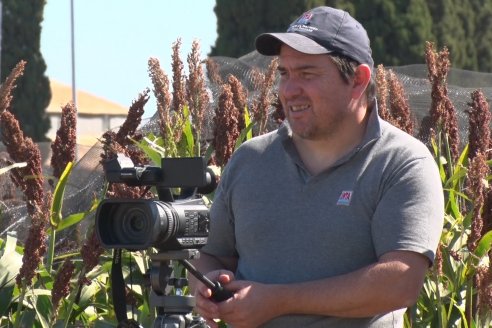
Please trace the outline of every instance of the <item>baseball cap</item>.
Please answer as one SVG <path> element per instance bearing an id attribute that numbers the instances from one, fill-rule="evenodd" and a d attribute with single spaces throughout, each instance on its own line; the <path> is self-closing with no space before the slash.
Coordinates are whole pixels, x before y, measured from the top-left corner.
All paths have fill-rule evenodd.
<path id="1" fill-rule="evenodd" d="M 374 64 L 370 42 L 367 33 L 363 26 L 346 11 L 325 6 L 321 6 L 308 11 L 303 14 L 291 24 L 287 31 L 283 33 L 267 33 L 261 34 L 256 38 L 255 43 L 257 51 L 264 55 L 271 56 L 278 55 L 282 44 L 285 44 L 300 52 L 308 54 L 321 54 L 336 53 L 345 56 L 354 60 L 360 64 L 365 64 L 369 65 L 372 71 Z"/>

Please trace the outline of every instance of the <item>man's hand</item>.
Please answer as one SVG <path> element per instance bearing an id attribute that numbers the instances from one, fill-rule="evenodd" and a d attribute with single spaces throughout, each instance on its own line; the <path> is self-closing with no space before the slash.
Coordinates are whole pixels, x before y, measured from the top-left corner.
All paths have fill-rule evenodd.
<path id="1" fill-rule="evenodd" d="M 207 321 L 208 325 L 212 328 L 218 327 L 217 323 L 213 320 L 220 318 L 218 303 L 214 302 L 211 298 L 212 294 L 212 290 L 200 282 L 196 284 L 195 290 L 196 306 L 196 311 Z M 230 283 L 234 279 L 234 275 L 231 271 L 223 270 L 217 270 L 209 273 L 205 276 L 212 281 L 218 281 L 224 286 Z M 226 289 L 230 289 L 227 286 Z"/>
<path id="2" fill-rule="evenodd" d="M 242 281 L 236 280 L 227 284 L 227 289 L 234 292 L 234 297 L 220 303 L 216 304 L 219 316 L 222 320 L 236 328 L 246 328 L 257 327 L 279 315 L 278 311 L 276 295 L 274 291 L 274 285 L 267 285 L 249 281 Z"/>

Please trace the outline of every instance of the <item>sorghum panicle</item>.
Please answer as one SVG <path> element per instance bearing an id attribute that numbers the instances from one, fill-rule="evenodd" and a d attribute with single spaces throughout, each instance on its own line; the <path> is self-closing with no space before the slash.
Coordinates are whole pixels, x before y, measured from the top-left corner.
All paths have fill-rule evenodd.
<path id="1" fill-rule="evenodd" d="M 22 265 L 16 278 L 17 285 L 22 286 L 23 279 L 29 287 L 39 265 L 41 262 L 42 258 L 46 252 L 46 241 L 47 237 L 45 229 L 46 225 L 39 220 L 35 220 L 36 222 L 32 222 L 29 229 L 28 235 L 25 241 L 24 254 L 22 258 Z M 49 219 L 47 215 L 45 219 Z M 41 213 L 36 215 L 42 215 Z"/>
<path id="2" fill-rule="evenodd" d="M 12 113 L 8 111 L 12 98 L 12 93 L 16 86 L 16 81 L 23 74 L 26 62 L 21 60 L 10 73 L 3 84 L 0 87 L 0 127 L 2 135 L 2 140 L 6 147 L 10 157 L 13 162 L 27 162 L 27 167 L 15 169 L 10 172 L 12 180 L 22 191 L 26 197 L 28 214 L 32 217 L 36 212 L 35 206 L 42 206 L 44 199 L 44 191 L 43 187 L 44 181 L 42 173 L 41 154 L 37 145 L 33 142 L 31 138 L 25 136 L 21 129 L 18 121 Z"/>
<path id="3" fill-rule="evenodd" d="M 134 146 L 130 138 L 138 141 L 141 137 L 136 131 L 141 121 L 141 117 L 143 114 L 143 108 L 149 98 L 148 94 L 150 90 L 146 89 L 132 104 L 129 110 L 129 114 L 117 133 L 110 131 L 105 132 L 102 137 L 103 151 L 101 158 L 102 161 L 110 160 L 116 158 L 117 154 L 122 154 L 130 158 L 135 165 L 142 165 L 147 164 L 149 160 L 142 150 Z M 145 186 L 140 186 L 134 187 L 128 186 L 122 183 L 112 183 L 108 189 L 107 196 L 110 198 L 137 198 L 146 197 L 150 194 Z"/>
<path id="4" fill-rule="evenodd" d="M 154 58 L 150 58 L 148 62 L 149 70 L 149 75 L 151 78 L 154 88 L 154 94 L 157 100 L 157 111 L 159 116 L 159 120 L 161 137 L 165 140 L 170 137 L 167 129 L 167 125 L 170 124 L 170 118 L 171 96 L 169 89 L 169 80 L 167 76 L 160 66 L 158 59 Z"/>
<path id="5" fill-rule="evenodd" d="M 7 77 L 5 81 L 1 84 L 0 89 L 0 113 L 9 109 L 13 97 L 12 93 L 16 86 L 16 82 L 19 77 L 23 75 L 24 69 L 25 69 L 26 61 L 21 60 L 14 68 Z"/>
<path id="6" fill-rule="evenodd" d="M 53 170 L 53 176 L 59 179 L 68 163 L 74 161 L 76 156 L 76 135 L 77 111 L 74 103 L 70 102 L 62 108 L 60 127 L 57 131 L 55 140 L 51 145 L 52 152 L 51 161 L 51 166 Z"/>
<path id="7" fill-rule="evenodd" d="M 214 137 L 212 144 L 215 150 L 215 164 L 223 167 L 228 161 L 234 150 L 236 141 L 240 133 L 238 129 L 238 121 L 237 119 L 239 111 L 234 104 L 231 88 L 228 84 L 224 84 L 219 99 L 218 105 L 215 110 L 214 125 Z"/>
<path id="8" fill-rule="evenodd" d="M 435 52 L 433 43 L 427 41 L 426 46 L 426 58 L 429 80 L 431 84 L 431 94 L 430 125 L 438 131 L 442 131 L 447 134 L 452 158 L 455 162 L 459 155 L 459 146 L 460 142 L 457 116 L 456 111 L 448 95 L 447 82 L 447 76 L 451 66 L 448 49 L 445 47 L 438 53 Z"/>
<path id="9" fill-rule="evenodd" d="M 488 154 L 488 159 L 490 156 L 488 150 L 490 142 L 490 129 L 491 115 L 488 103 L 481 90 L 476 90 L 471 93 L 472 102 L 468 104 L 469 108 L 466 112 L 469 118 L 469 134 L 468 138 L 469 146 L 469 158 L 473 158 L 477 153 Z"/>
<path id="10" fill-rule="evenodd" d="M 460 140 L 459 133 L 458 120 L 456 110 L 453 104 L 446 94 L 446 98 L 445 105 L 446 115 L 445 128 L 448 134 L 449 138 L 449 143 L 451 156 L 455 163 L 459 157 L 460 153 Z"/>
<path id="11" fill-rule="evenodd" d="M 284 121 L 286 117 L 285 114 L 282 104 L 279 97 L 278 93 L 276 93 L 274 97 L 274 101 L 273 104 L 274 110 L 272 114 L 272 119 L 279 125 L 281 125 Z"/>
<path id="12" fill-rule="evenodd" d="M 436 251 L 436 254 L 434 262 L 433 269 L 436 272 L 438 276 L 442 276 L 443 272 L 443 256 L 442 252 L 443 246 L 441 242 L 439 242 L 438 247 Z"/>
<path id="13" fill-rule="evenodd" d="M 96 234 L 96 230 L 94 228 L 88 236 L 80 250 L 85 269 L 85 273 L 89 273 L 99 262 L 99 258 L 104 251 Z M 79 280 L 82 284 L 86 278 L 81 276 Z"/>
<path id="14" fill-rule="evenodd" d="M 489 267 L 481 266 L 477 268 L 475 277 L 474 278 L 474 282 L 477 288 L 478 295 L 477 300 L 477 305 L 478 311 L 482 312 L 484 315 L 488 313 L 489 315 L 492 308 L 492 268 L 489 264 Z"/>
<path id="15" fill-rule="evenodd" d="M 413 136 L 414 128 L 414 123 L 411 116 L 411 112 L 409 103 L 404 90 L 403 86 L 398 78 L 394 72 L 390 69 L 388 77 L 390 97 L 390 104 L 391 114 L 394 120 L 397 124 L 396 126 L 407 133 Z"/>
<path id="16" fill-rule="evenodd" d="M 43 257 L 47 249 L 46 241 L 47 237 L 46 230 L 50 217 L 50 210 L 52 199 L 51 195 L 49 192 L 43 203 L 34 205 L 33 214 L 30 215 L 31 221 L 27 237 L 24 244 L 24 253 L 22 259 L 22 265 L 16 278 L 17 285 L 22 287 L 22 282 L 25 282 L 26 286 L 30 286 L 32 284 L 32 280 Z"/>
<path id="17" fill-rule="evenodd" d="M 22 168 L 18 168 L 10 171 L 14 181 L 24 194 L 27 200 L 27 207 L 29 215 L 33 215 L 36 211 L 34 207 L 43 204 L 44 198 L 44 188 L 43 190 L 44 179 L 42 173 L 41 154 L 38 146 L 33 142 L 31 138 L 25 136 L 20 128 L 19 123 L 13 114 L 7 110 L 0 113 L 0 124 L 3 140 L 11 159 L 15 162 L 26 162 L 27 166 Z"/>
<path id="18" fill-rule="evenodd" d="M 180 56 L 181 39 L 178 38 L 176 42 L 173 44 L 172 51 L 172 70 L 173 74 L 172 89 L 173 87 L 172 96 L 172 107 L 175 112 L 181 112 L 186 103 L 185 83 L 183 74 L 184 66 Z"/>
<path id="19" fill-rule="evenodd" d="M 467 241 L 467 245 L 470 252 L 472 252 L 476 249 L 478 242 L 482 236 L 482 230 L 483 224 L 482 211 L 484 204 L 485 187 L 484 182 L 489 173 L 489 169 L 486 160 L 485 155 L 481 153 L 477 153 L 475 157 L 470 160 L 469 169 L 467 175 L 467 185 L 466 192 L 470 199 L 473 199 L 473 213 L 471 231 Z"/>
<path id="20" fill-rule="evenodd" d="M 273 59 L 269 66 L 262 82 L 259 86 L 260 95 L 255 101 L 252 107 L 254 108 L 253 112 L 253 116 L 254 120 L 258 123 L 259 127 L 258 132 L 258 136 L 266 132 L 267 119 L 269 114 L 268 112 L 274 100 L 273 97 L 273 89 L 275 81 L 278 63 L 277 59 Z"/>
<path id="21" fill-rule="evenodd" d="M 376 73 L 377 96 L 378 106 L 378 112 L 380 117 L 384 120 L 390 122 L 392 121 L 392 117 L 388 107 L 388 95 L 389 93 L 387 80 L 386 76 L 387 74 L 384 66 L 381 64 L 377 66 Z"/>
<path id="22" fill-rule="evenodd" d="M 128 137 L 134 138 L 136 134 L 137 129 L 141 122 L 144 111 L 144 105 L 148 102 L 149 98 L 149 94 L 150 90 L 148 88 L 138 95 L 137 99 L 133 101 L 129 109 L 128 114 L 124 122 L 117 132 L 115 141 L 123 145 L 127 145 L 131 143 Z"/>
<path id="23" fill-rule="evenodd" d="M 241 82 L 233 75 L 229 75 L 227 82 L 229 84 L 232 94 L 233 102 L 238 111 L 238 130 L 241 131 L 246 127 L 245 120 L 245 109 L 247 105 L 247 94 Z"/>
<path id="24" fill-rule="evenodd" d="M 204 119 L 204 115 L 209 105 L 209 98 L 204 79 L 204 75 L 200 57 L 200 47 L 198 41 L 195 40 L 192 45 L 192 49 L 187 59 L 189 70 L 189 74 L 187 82 L 187 102 L 189 106 L 190 112 L 198 141 L 201 134 Z"/>
<path id="25" fill-rule="evenodd" d="M 213 59 L 209 58 L 208 57 L 205 61 L 208 79 L 213 83 L 217 85 L 221 85 L 224 83 L 219 73 L 219 68 L 217 64 Z"/>
<path id="26" fill-rule="evenodd" d="M 438 131 L 442 130 L 440 128 L 443 123 L 444 119 L 444 109 L 442 104 L 444 95 L 443 96 L 442 84 L 446 82 L 442 80 L 443 77 L 438 75 L 439 71 L 437 67 L 437 54 L 434 49 L 434 44 L 430 42 L 426 42 L 425 57 L 427 65 L 428 74 L 428 78 L 431 84 L 431 106 L 429 111 L 430 117 L 430 124 L 429 128 L 432 128 Z"/>
<path id="27" fill-rule="evenodd" d="M 70 281 L 75 269 L 75 265 L 73 263 L 70 259 L 65 259 L 55 278 L 53 285 L 52 292 L 52 310 L 53 308 L 52 322 L 56 319 L 60 302 L 62 298 L 66 298 L 70 293 Z"/>

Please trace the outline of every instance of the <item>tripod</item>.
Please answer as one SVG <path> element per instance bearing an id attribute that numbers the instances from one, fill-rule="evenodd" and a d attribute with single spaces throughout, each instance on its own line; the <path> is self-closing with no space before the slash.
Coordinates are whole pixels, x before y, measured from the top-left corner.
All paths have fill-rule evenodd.
<path id="1" fill-rule="evenodd" d="M 201 317 L 193 317 L 191 313 L 195 305 L 195 297 L 188 295 L 182 295 L 182 289 L 189 284 L 186 278 L 171 278 L 173 269 L 171 264 L 171 260 L 177 260 L 187 268 L 191 268 L 196 271 L 187 260 L 191 259 L 195 259 L 199 257 L 199 252 L 195 249 L 183 249 L 185 250 L 167 251 L 151 255 L 152 266 L 150 270 L 150 277 L 151 289 L 149 301 L 151 306 L 157 309 L 157 316 L 153 324 L 153 328 L 208 328 L 206 323 Z M 167 295 L 170 287 L 174 287 L 177 295 Z"/>

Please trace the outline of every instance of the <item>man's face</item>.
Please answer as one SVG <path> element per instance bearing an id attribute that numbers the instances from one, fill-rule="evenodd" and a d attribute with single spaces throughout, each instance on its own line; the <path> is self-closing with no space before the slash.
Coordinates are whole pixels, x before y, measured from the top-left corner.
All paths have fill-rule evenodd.
<path id="1" fill-rule="evenodd" d="M 352 124 L 356 118 L 352 98 L 352 82 L 346 83 L 342 78 L 335 65 L 327 54 L 315 55 L 303 54 L 283 44 L 279 57 L 279 71 L 280 75 L 279 96 L 287 119 L 294 134 L 302 138 L 312 140 L 318 140 L 334 138 L 348 125 Z"/>

